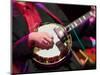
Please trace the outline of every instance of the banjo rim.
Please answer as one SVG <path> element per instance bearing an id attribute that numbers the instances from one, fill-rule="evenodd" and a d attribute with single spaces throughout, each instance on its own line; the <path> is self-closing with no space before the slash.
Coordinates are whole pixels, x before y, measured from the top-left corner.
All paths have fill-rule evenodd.
<path id="1" fill-rule="evenodd" d="M 58 60 L 53 62 L 46 62 L 48 63 L 44 62 L 43 62 L 39 60 L 35 57 L 32 58 L 34 61 L 41 65 L 49 66 L 50 65 L 54 65 L 60 63 L 62 61 L 70 54 L 71 50 L 69 49 L 68 48 L 68 52 L 62 57 Z M 51 23 L 52 24 L 53 24 L 57 26 L 61 27 L 63 27 L 59 25 L 61 24 Z M 48 25 L 49 25 L 49 24 L 48 23 Z M 41 25 L 41 27 L 42 27 L 42 26 Z M 61 53 L 60 52 L 60 54 L 61 54 Z"/>
<path id="2" fill-rule="evenodd" d="M 64 57 L 59 60 L 55 62 L 51 63 L 45 63 L 41 62 L 34 58 L 33 59 L 33 60 L 42 65 L 48 65 L 46 66 L 53 65 L 59 63 L 66 58 Z"/>
<path id="3" fill-rule="evenodd" d="M 44 63 L 39 61 L 35 58 L 33 57 L 32 59 L 36 62 L 42 65 L 46 65 L 47 66 L 57 64 L 64 60 L 70 53 L 72 51 L 69 49 L 67 54 L 65 54 L 67 55 L 62 57 L 62 58 L 55 62 L 51 63 Z"/>

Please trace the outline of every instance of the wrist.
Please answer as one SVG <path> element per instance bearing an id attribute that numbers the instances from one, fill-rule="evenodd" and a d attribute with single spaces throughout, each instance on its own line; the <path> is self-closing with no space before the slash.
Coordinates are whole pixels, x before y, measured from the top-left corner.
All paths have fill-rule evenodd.
<path id="1" fill-rule="evenodd" d="M 33 33 L 30 33 L 28 36 L 28 45 L 31 49 L 34 45 L 34 41 L 32 37 L 33 35 Z"/>

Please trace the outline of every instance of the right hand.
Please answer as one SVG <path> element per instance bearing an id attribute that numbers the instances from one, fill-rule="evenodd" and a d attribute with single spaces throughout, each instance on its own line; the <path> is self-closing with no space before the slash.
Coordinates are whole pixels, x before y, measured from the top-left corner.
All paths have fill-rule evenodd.
<path id="1" fill-rule="evenodd" d="M 40 48 L 44 49 L 48 49 L 53 47 L 53 37 L 48 34 L 49 33 L 43 32 L 33 32 L 29 34 L 29 41 L 34 43 L 34 46 Z"/>

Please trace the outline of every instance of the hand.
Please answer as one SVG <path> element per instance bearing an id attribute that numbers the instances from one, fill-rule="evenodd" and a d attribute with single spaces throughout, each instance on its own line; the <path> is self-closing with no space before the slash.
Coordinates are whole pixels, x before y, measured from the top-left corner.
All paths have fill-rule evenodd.
<path id="1" fill-rule="evenodd" d="M 53 37 L 48 34 L 49 33 L 43 32 L 33 32 L 29 34 L 29 41 L 34 43 L 34 46 L 40 48 L 44 49 L 48 49 L 53 47 Z"/>

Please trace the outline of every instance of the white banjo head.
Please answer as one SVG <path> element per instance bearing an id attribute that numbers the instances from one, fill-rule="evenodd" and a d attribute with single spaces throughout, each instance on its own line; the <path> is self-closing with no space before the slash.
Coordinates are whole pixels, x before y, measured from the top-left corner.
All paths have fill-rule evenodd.
<path id="1" fill-rule="evenodd" d="M 36 54 L 37 54 L 42 57 L 50 57 L 59 56 L 60 54 L 60 52 L 57 46 L 56 47 L 56 42 L 59 41 L 60 41 L 56 34 L 54 30 L 54 28 L 59 27 L 57 24 L 51 23 L 53 24 L 49 24 L 41 26 L 38 30 L 38 32 L 46 32 L 52 36 L 53 36 L 54 40 L 53 38 L 54 43 L 53 48 L 49 49 L 50 50 L 44 49 L 42 49 L 36 52 Z"/>
<path id="2" fill-rule="evenodd" d="M 60 40 L 57 35 L 55 31 L 53 30 L 56 28 L 62 27 L 58 24 L 54 23 L 51 23 L 46 25 L 41 26 L 38 30 L 38 32 L 46 32 L 52 36 L 53 36 L 53 40 L 54 44 L 52 48 L 47 50 L 48 49 L 44 49 L 36 48 L 33 50 L 34 57 L 33 60 L 34 60 L 40 64 L 45 65 L 51 65 L 56 64 L 62 61 L 66 56 L 68 52 L 67 48 L 65 47 L 67 46 L 63 46 L 62 43 L 59 42 Z"/>

